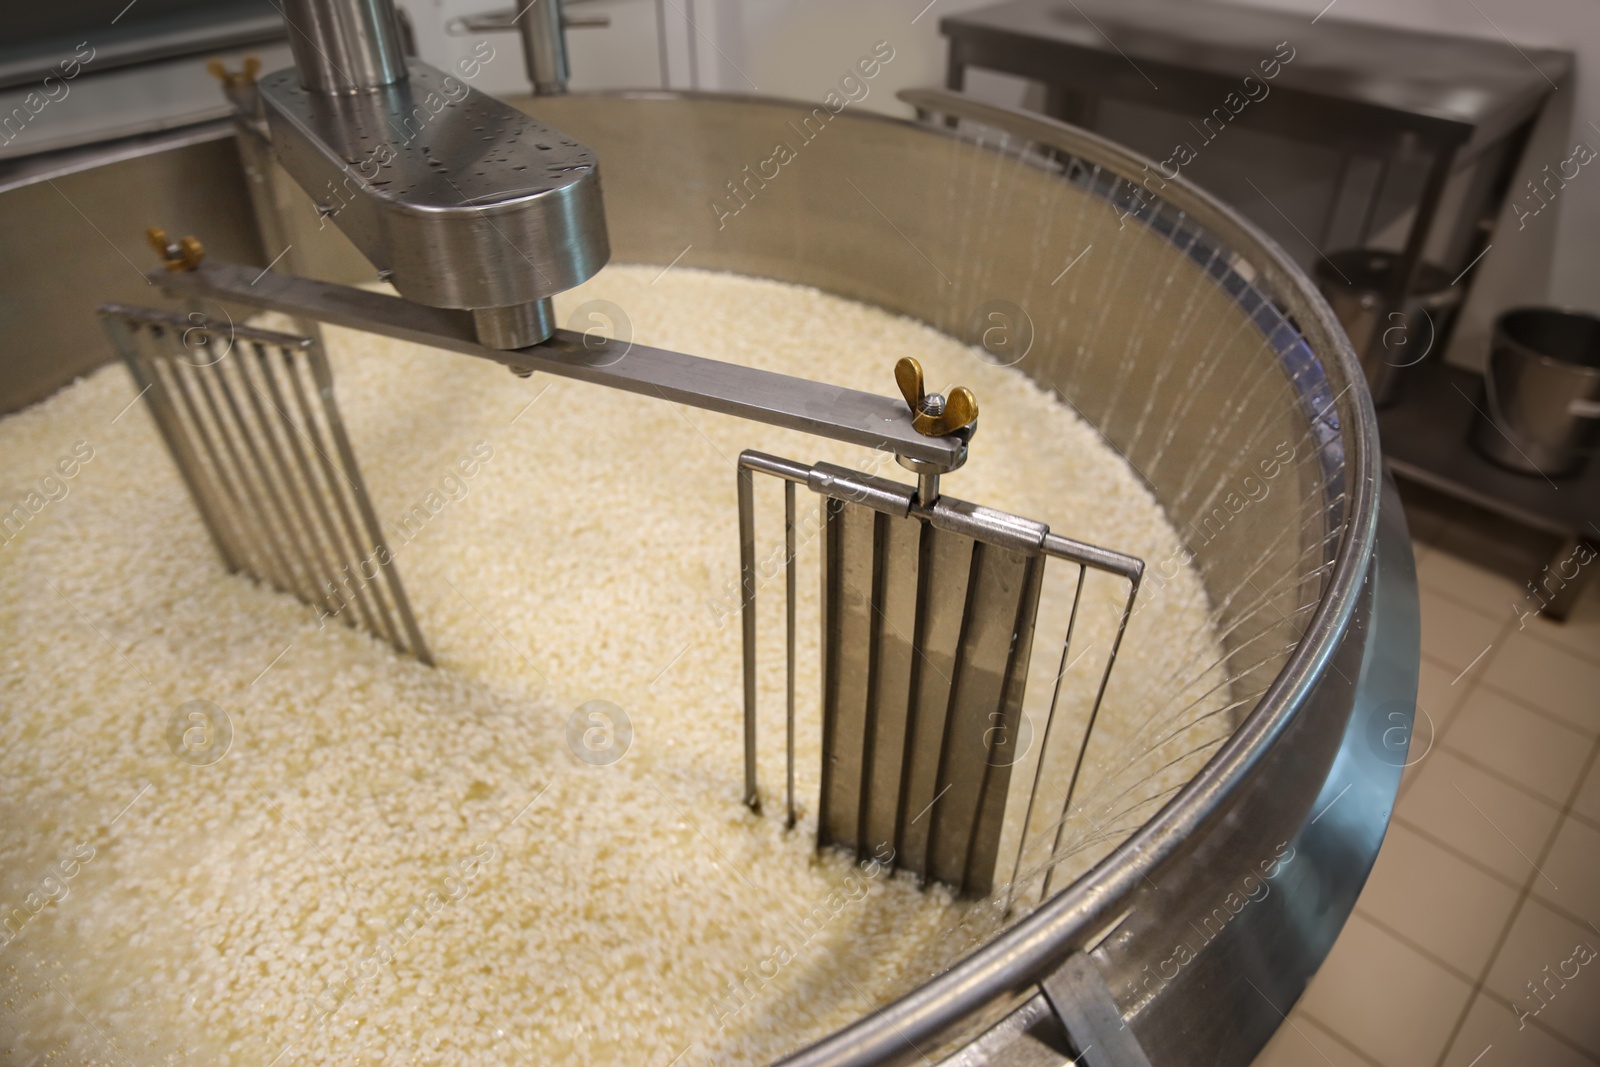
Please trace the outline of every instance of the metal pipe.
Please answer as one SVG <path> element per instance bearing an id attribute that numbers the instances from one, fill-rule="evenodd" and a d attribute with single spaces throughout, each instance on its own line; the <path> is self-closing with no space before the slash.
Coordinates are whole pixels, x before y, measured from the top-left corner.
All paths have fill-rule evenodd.
<path id="1" fill-rule="evenodd" d="M 471 309 L 476 335 L 480 343 L 495 349 L 512 350 L 543 342 L 551 336 L 555 329 L 552 299 L 546 298 L 515 305 Z"/>
<path id="2" fill-rule="evenodd" d="M 557 95 L 566 93 L 570 72 L 560 0 L 532 0 L 527 9 L 516 21 L 522 40 L 527 73 L 536 95 Z"/>
<path id="3" fill-rule="evenodd" d="M 408 77 L 398 20 L 391 0 L 284 0 L 282 9 L 288 29 L 292 54 L 304 89 L 331 95 L 353 95 L 405 81 Z"/>
<path id="4" fill-rule="evenodd" d="M 452 35 L 518 31 L 522 44 L 526 70 L 535 95 L 559 95 L 566 93 L 570 71 L 564 31 L 575 28 L 603 28 L 611 25 L 608 15 L 573 16 L 566 13 L 566 4 L 578 0 L 529 0 L 514 8 L 485 12 L 455 18 L 446 24 L 446 32 Z M 663 88 L 666 67 L 662 60 Z M 658 23 L 661 16 L 658 0 Z"/>

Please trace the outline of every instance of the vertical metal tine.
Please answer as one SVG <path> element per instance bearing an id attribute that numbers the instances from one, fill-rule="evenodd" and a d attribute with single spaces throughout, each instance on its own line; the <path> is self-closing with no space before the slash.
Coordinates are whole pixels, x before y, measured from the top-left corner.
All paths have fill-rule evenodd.
<path id="1" fill-rule="evenodd" d="M 944 880 L 962 888 L 962 873 L 966 869 L 965 855 L 961 856 L 958 864 L 948 863 L 946 843 L 951 836 L 966 836 L 943 834 L 946 813 L 952 809 L 953 804 L 941 805 L 937 802 L 959 787 L 959 775 L 953 775 L 951 765 L 956 746 L 956 730 L 961 720 L 964 674 L 968 666 L 968 656 L 976 614 L 975 607 L 981 585 L 984 559 L 991 547 L 981 542 L 974 542 L 971 549 L 964 600 L 960 615 L 958 636 L 954 646 L 949 688 L 940 734 L 935 782 L 939 790 L 929 811 L 928 844 L 922 867 L 922 880 Z"/>
<path id="2" fill-rule="evenodd" d="M 367 532 L 367 539 L 385 575 L 387 589 L 395 605 L 408 639 L 411 653 L 428 666 L 434 662 L 420 631 L 398 571 L 398 567 L 385 540 L 334 399 L 331 371 L 320 345 L 313 339 L 305 350 L 322 401 L 324 418 L 346 475 L 345 479 Z"/>
<path id="3" fill-rule="evenodd" d="M 862 766 L 863 792 L 858 851 L 865 858 L 869 853 L 880 858 L 883 846 L 897 848 L 900 835 L 902 788 L 906 766 L 906 737 L 910 722 L 912 682 L 919 667 L 919 653 L 912 643 L 915 636 L 922 520 L 879 512 L 876 516 L 874 555 L 872 664 L 869 681 L 870 699 Z"/>
<path id="4" fill-rule="evenodd" d="M 1069 781 L 1063 806 L 1061 822 L 1057 826 L 1056 838 L 1052 853 L 1059 849 L 1063 831 L 1070 813 L 1085 756 L 1101 707 L 1120 645 L 1126 631 L 1142 577 L 1142 571 L 1128 576 L 1130 588 L 1096 693 Z M 1048 897 L 1051 883 L 1056 869 L 1053 865 L 1046 875 L 1043 896 Z"/>
<path id="5" fill-rule="evenodd" d="M 229 530 L 222 525 L 213 487 L 188 441 L 164 381 L 156 377 L 143 352 L 143 332 L 126 320 L 116 316 L 102 316 L 102 323 L 140 389 L 140 395 L 147 396 L 157 429 L 173 455 L 180 474 L 198 506 L 214 544 L 230 571 L 242 570 L 242 555 Z"/>
<path id="6" fill-rule="evenodd" d="M 284 348 L 285 369 L 310 445 L 319 462 L 328 495 L 333 501 L 340 520 L 334 537 L 345 546 L 337 554 L 346 559 L 355 559 L 358 570 L 365 551 L 358 526 L 351 512 L 348 484 L 342 471 L 337 468 L 328 452 L 328 447 L 303 382 L 302 366 L 309 366 L 309 359 L 295 358 L 305 350 L 298 352 Z M 364 606 L 369 598 L 373 607 L 364 610 L 364 617 L 371 619 L 373 608 L 384 623 L 382 633 L 391 644 L 398 648 L 405 648 L 405 638 L 398 629 L 379 586 L 363 581 L 356 591 Z M 377 626 L 368 625 L 377 633 Z"/>
<path id="7" fill-rule="evenodd" d="M 1022 864 L 1031 833 L 1034 810 L 1038 800 L 1039 786 L 1046 772 L 1045 761 L 1051 750 L 1050 743 L 1063 681 L 1068 667 L 1071 644 L 1081 602 L 1088 567 L 1080 562 L 1074 595 L 1064 639 L 1060 661 L 1053 685 L 1052 694 L 1040 743 L 1040 754 L 1023 819 L 1018 850 L 1004 913 L 1009 915 L 1014 899 Z"/>
<path id="8" fill-rule="evenodd" d="M 189 374 L 175 363 L 167 362 L 165 368 L 176 390 L 185 402 L 198 433 L 208 440 L 208 449 L 218 458 L 226 455 L 233 477 L 229 480 L 239 489 L 233 498 L 240 504 L 238 519 L 241 529 L 254 532 L 272 564 L 265 570 L 272 583 L 284 591 L 301 595 L 298 580 L 270 515 L 271 508 L 262 504 L 257 483 L 241 455 L 208 381 L 211 375 L 197 374 L 191 383 Z M 196 392 L 204 401 L 204 414 L 194 398 Z M 210 443 L 212 438 L 222 444 Z"/>
<path id="9" fill-rule="evenodd" d="M 980 742 L 983 761 L 982 778 L 973 807 L 974 813 L 970 837 L 966 847 L 967 864 L 962 886 L 969 894 L 988 895 L 995 878 L 1004 813 L 1020 728 L 1025 688 L 1045 564 L 1043 557 L 1029 557 L 1024 561 L 997 700 Z"/>
<path id="10" fill-rule="evenodd" d="M 900 830 L 899 864 L 925 878 L 932 851 L 934 812 L 941 800 L 941 752 L 955 680 L 956 667 L 975 541 L 970 538 L 923 524 L 920 533 L 915 624 L 913 638 L 917 659 L 910 694 L 899 824 Z"/>
<path id="11" fill-rule="evenodd" d="M 884 601 L 885 561 L 888 516 L 862 509 L 868 528 L 868 547 L 866 555 L 870 562 L 865 587 L 852 590 L 865 600 L 863 618 L 866 624 L 866 665 L 860 718 L 859 765 L 853 834 L 848 843 L 853 846 L 859 860 L 870 854 L 869 836 L 873 831 L 872 800 L 879 697 L 882 689 L 879 682 L 883 667 L 883 627 L 879 618 Z M 893 822 L 889 826 L 889 838 L 892 842 Z"/>
<path id="12" fill-rule="evenodd" d="M 273 576 L 281 573 L 281 565 L 271 544 L 263 539 L 249 502 L 241 497 L 249 487 L 232 468 L 217 443 L 220 439 L 206 419 L 195 399 L 186 376 L 167 358 L 152 358 L 149 362 L 150 374 L 162 382 L 168 396 L 175 398 L 174 411 L 182 411 L 183 427 L 192 443 L 197 441 L 200 447 L 194 450 L 197 456 L 204 456 L 219 497 L 223 501 L 226 521 L 244 555 L 249 558 L 251 576 L 258 579 L 263 575 Z"/>
<path id="13" fill-rule="evenodd" d="M 221 459 L 212 449 L 209 438 L 191 410 L 180 410 L 176 397 L 175 377 L 166 361 L 146 355 L 140 355 L 139 363 L 152 387 L 148 395 L 158 423 L 170 423 L 171 450 L 213 538 L 231 546 L 230 570 L 256 573 L 261 550 L 251 537 L 247 526 L 240 520 L 240 506 Z"/>
<path id="14" fill-rule="evenodd" d="M 331 372 L 317 340 L 120 305 L 99 308 L 106 331 L 124 359 L 224 562 L 333 615 L 355 605 L 341 620 L 372 633 L 425 663 L 432 663 L 360 473 L 333 396 Z M 211 354 L 208 362 L 192 362 L 184 357 L 199 350 Z M 313 388 L 322 404 L 309 399 Z"/>
<path id="15" fill-rule="evenodd" d="M 786 828 L 792 828 L 797 820 L 794 783 L 795 743 L 795 650 L 797 565 L 795 539 L 795 476 L 804 469 L 748 449 L 740 455 L 737 466 L 737 486 L 740 538 L 740 577 L 744 718 L 744 743 L 745 803 L 756 811 L 761 810 L 757 774 L 757 691 L 756 652 L 758 583 L 755 560 L 754 491 L 753 474 L 757 470 L 782 478 L 785 484 L 786 613 Z"/>
<path id="16" fill-rule="evenodd" d="M 737 474 L 737 484 L 740 532 L 741 600 L 741 616 L 743 647 L 744 727 L 744 751 L 745 803 L 754 810 L 760 810 L 756 758 L 757 725 L 756 720 L 756 595 L 753 472 L 741 465 Z"/>
<path id="17" fill-rule="evenodd" d="M 827 514 L 825 550 L 829 557 L 829 611 L 823 622 L 830 664 L 823 696 L 823 756 L 826 783 L 819 802 L 819 834 L 824 841 L 859 849 L 872 692 L 876 630 L 873 607 L 877 513 L 864 505 L 840 500 Z"/>
<path id="18" fill-rule="evenodd" d="M 293 528 L 301 554 L 300 562 L 324 598 L 324 607 L 343 606 L 336 580 L 337 547 L 331 560 L 319 533 L 314 512 L 308 501 L 315 498 L 315 485 L 300 478 L 295 463 L 295 434 L 293 424 L 276 396 L 275 382 L 270 373 L 271 353 L 259 340 L 239 345 L 239 356 L 234 362 L 234 369 L 246 399 L 256 439 L 265 442 L 271 460 L 270 471 L 279 490 L 292 506 Z"/>
<path id="19" fill-rule="evenodd" d="M 796 822 L 795 783 L 796 638 L 796 611 L 797 569 L 795 529 L 796 525 L 796 488 L 794 482 L 785 480 L 786 624 L 786 828 L 792 829 Z"/>
<path id="20" fill-rule="evenodd" d="M 262 441 L 265 445 L 270 460 L 263 465 L 282 497 L 290 502 L 290 510 L 285 513 L 286 523 L 291 529 L 301 563 L 316 586 L 319 599 L 331 614 L 339 614 L 339 596 L 336 591 L 335 574 L 313 530 L 311 515 L 277 432 L 278 420 L 269 416 L 263 403 L 263 392 L 253 379 L 252 363 L 259 369 L 267 357 L 260 342 L 250 345 L 255 359 L 238 358 L 233 361 L 233 367 L 243 387 L 246 402 L 254 420 L 251 442 Z"/>
<path id="21" fill-rule="evenodd" d="M 832 770 L 827 754 L 828 731 L 826 705 L 831 675 L 836 668 L 832 645 L 827 630 L 828 620 L 834 608 L 831 595 L 832 573 L 835 567 L 830 558 L 829 531 L 830 521 L 840 502 L 824 495 L 819 502 L 819 524 L 821 547 L 819 555 L 819 613 L 823 630 L 819 651 L 819 692 L 824 704 L 822 720 L 822 759 L 819 771 L 819 802 L 817 842 L 819 849 L 824 842 L 822 811 L 831 786 Z"/>
<path id="22" fill-rule="evenodd" d="M 268 392 L 268 401 L 277 413 L 306 495 L 310 500 L 314 524 L 322 542 L 332 551 L 325 565 L 336 583 L 341 573 L 355 583 L 348 598 L 353 600 L 367 630 L 395 643 L 395 635 L 382 633 L 363 593 L 366 583 L 360 569 L 359 552 L 355 558 L 356 574 L 350 575 L 351 560 L 346 554 L 339 529 L 334 522 L 326 499 L 333 488 L 321 485 L 306 453 L 307 433 L 292 417 L 273 365 L 281 358 L 284 364 L 283 372 L 294 378 L 294 354 L 292 350 L 281 348 L 267 349 L 257 342 L 255 348 L 260 358 L 259 367 Z"/>
<path id="23" fill-rule="evenodd" d="M 219 363 L 210 368 L 214 373 L 195 375 L 198 390 L 205 399 L 221 436 L 246 479 L 257 490 L 252 494 L 256 520 L 264 529 L 270 529 L 289 582 L 288 589 L 305 602 L 315 604 L 320 598 L 314 584 L 308 589 L 300 565 L 305 563 L 305 556 L 286 518 L 285 509 L 257 443 L 260 434 L 254 433 L 233 395 L 223 363 Z"/>

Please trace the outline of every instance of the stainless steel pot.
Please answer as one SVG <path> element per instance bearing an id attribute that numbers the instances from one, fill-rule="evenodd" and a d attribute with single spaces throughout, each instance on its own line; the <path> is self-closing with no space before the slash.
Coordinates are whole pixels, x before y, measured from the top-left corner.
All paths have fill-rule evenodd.
<path id="1" fill-rule="evenodd" d="M 1470 440 L 1478 450 L 1503 466 L 1531 475 L 1557 478 L 1578 474 L 1594 454 L 1594 443 L 1600 435 L 1600 320 L 1588 314 L 1551 308 L 1530 307 L 1507 311 L 1496 320 L 1484 382 L 1486 412 L 1475 419 Z"/>

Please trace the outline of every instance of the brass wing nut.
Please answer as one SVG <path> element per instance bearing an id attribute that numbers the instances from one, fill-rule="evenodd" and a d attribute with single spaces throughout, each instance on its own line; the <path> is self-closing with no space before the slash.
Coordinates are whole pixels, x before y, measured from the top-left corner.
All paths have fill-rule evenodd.
<path id="1" fill-rule="evenodd" d="M 215 77 L 227 88 L 249 87 L 255 85 L 261 66 L 259 59 L 254 56 L 247 56 L 243 61 L 242 68 L 238 71 L 230 71 L 221 59 L 213 59 L 207 62 L 206 70 Z"/>
<path id="2" fill-rule="evenodd" d="M 926 393 L 923 371 L 919 362 L 912 357 L 904 357 L 897 364 L 895 370 L 896 381 L 911 412 L 913 429 L 926 436 L 941 437 L 961 434 L 968 439 L 975 430 L 979 411 L 975 395 L 966 386 L 957 386 L 947 395 Z"/>
<path id="3" fill-rule="evenodd" d="M 196 270 L 205 256 L 205 251 L 199 240 L 192 236 L 186 236 L 174 242 L 169 240 L 164 230 L 158 227 L 150 227 L 146 232 L 147 239 L 151 245 L 162 258 L 168 271 L 184 272 Z"/>

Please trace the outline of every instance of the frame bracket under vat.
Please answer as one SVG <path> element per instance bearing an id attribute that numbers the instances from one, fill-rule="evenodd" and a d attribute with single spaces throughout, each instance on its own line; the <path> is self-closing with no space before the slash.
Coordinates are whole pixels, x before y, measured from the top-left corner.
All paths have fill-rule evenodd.
<path id="1" fill-rule="evenodd" d="M 1040 986 L 1046 999 L 1066 1030 L 1076 1052 L 1074 1062 L 1089 1067 L 1151 1067 L 1150 1062 L 1111 994 L 1097 965 L 1089 954 L 1076 951 L 1054 972 L 1041 981 Z"/>

